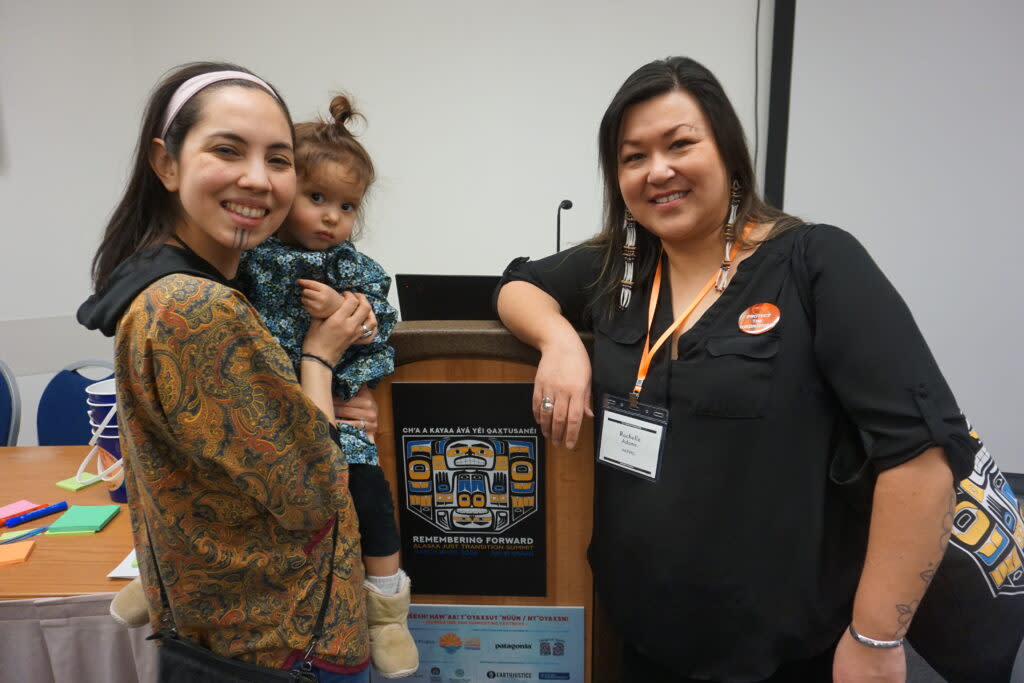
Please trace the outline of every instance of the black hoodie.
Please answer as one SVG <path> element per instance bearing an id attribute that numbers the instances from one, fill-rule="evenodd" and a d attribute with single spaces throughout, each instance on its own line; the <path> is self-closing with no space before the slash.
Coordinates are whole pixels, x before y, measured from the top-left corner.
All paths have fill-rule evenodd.
<path id="1" fill-rule="evenodd" d="M 89 329 L 98 329 L 108 337 L 114 336 L 120 318 L 136 296 L 154 282 L 167 275 L 178 273 L 183 273 L 209 279 L 234 288 L 215 267 L 190 250 L 166 244 L 143 250 L 120 264 L 111 274 L 104 290 L 93 294 L 77 310 L 77 321 Z"/>

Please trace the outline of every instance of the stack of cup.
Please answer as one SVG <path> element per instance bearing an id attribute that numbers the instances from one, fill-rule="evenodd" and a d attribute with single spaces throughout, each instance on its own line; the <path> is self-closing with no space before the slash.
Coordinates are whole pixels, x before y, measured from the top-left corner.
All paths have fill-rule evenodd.
<path id="1" fill-rule="evenodd" d="M 115 502 L 122 503 L 127 502 L 122 464 L 117 417 L 115 379 L 109 379 L 86 386 L 87 407 L 92 433 L 92 437 L 89 444 L 92 448 L 78 469 L 77 480 L 81 483 L 92 483 L 101 479 L 107 482 L 111 499 Z M 94 477 L 83 478 L 83 474 L 94 458 L 98 460 L 97 473 Z"/>

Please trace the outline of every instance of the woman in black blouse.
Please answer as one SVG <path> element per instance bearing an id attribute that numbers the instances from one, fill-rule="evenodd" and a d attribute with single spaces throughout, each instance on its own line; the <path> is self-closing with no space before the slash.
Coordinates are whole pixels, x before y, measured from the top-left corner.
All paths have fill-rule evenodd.
<path id="1" fill-rule="evenodd" d="M 588 243 L 539 261 L 511 263 L 498 296 L 498 314 L 514 335 L 542 351 L 534 394 L 534 412 L 546 436 L 572 448 L 595 397 L 599 438 L 594 534 L 589 554 L 600 598 L 625 639 L 624 681 L 904 681 L 906 667 L 902 641 L 948 544 L 955 506 L 954 483 L 969 474 L 978 445 L 904 303 L 853 236 L 831 226 L 810 226 L 765 204 L 756 193 L 753 169 L 738 119 L 715 76 L 691 59 L 673 58 L 644 65 L 627 79 L 606 110 L 598 135 L 606 194 L 604 230 Z M 591 362 L 574 328 L 594 330 L 593 378 Z M 655 348 L 646 373 L 642 362 L 646 348 Z"/>

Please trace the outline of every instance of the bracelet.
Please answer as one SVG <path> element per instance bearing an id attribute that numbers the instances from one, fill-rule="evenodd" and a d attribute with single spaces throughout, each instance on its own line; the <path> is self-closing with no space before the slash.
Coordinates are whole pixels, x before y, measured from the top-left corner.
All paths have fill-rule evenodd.
<path id="1" fill-rule="evenodd" d="M 859 643 L 868 647 L 880 649 L 894 649 L 903 646 L 903 639 L 895 640 L 878 640 L 859 634 L 854 628 L 852 621 L 849 627 L 850 635 Z"/>
<path id="2" fill-rule="evenodd" d="M 333 372 L 335 368 L 322 358 L 316 355 L 310 353 L 302 352 L 301 355 L 301 359 L 307 359 L 311 360 L 320 364 L 329 370 Z"/>

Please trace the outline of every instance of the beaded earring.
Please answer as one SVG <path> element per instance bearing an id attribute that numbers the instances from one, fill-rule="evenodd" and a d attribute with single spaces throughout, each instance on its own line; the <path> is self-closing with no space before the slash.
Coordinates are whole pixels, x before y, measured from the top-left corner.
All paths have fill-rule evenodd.
<path id="1" fill-rule="evenodd" d="M 626 208 L 623 224 L 625 236 L 623 247 L 624 270 L 621 282 L 619 309 L 624 310 L 630 305 L 631 295 L 633 285 L 634 267 L 636 256 L 636 220 L 630 211 Z"/>
<path id="2" fill-rule="evenodd" d="M 736 238 L 736 220 L 740 202 L 742 198 L 742 189 L 738 180 L 734 179 L 731 186 L 730 201 L 730 210 L 728 219 L 723 229 L 725 240 L 724 258 L 714 286 L 716 292 L 722 292 L 728 285 L 731 262 L 730 253 Z"/>

